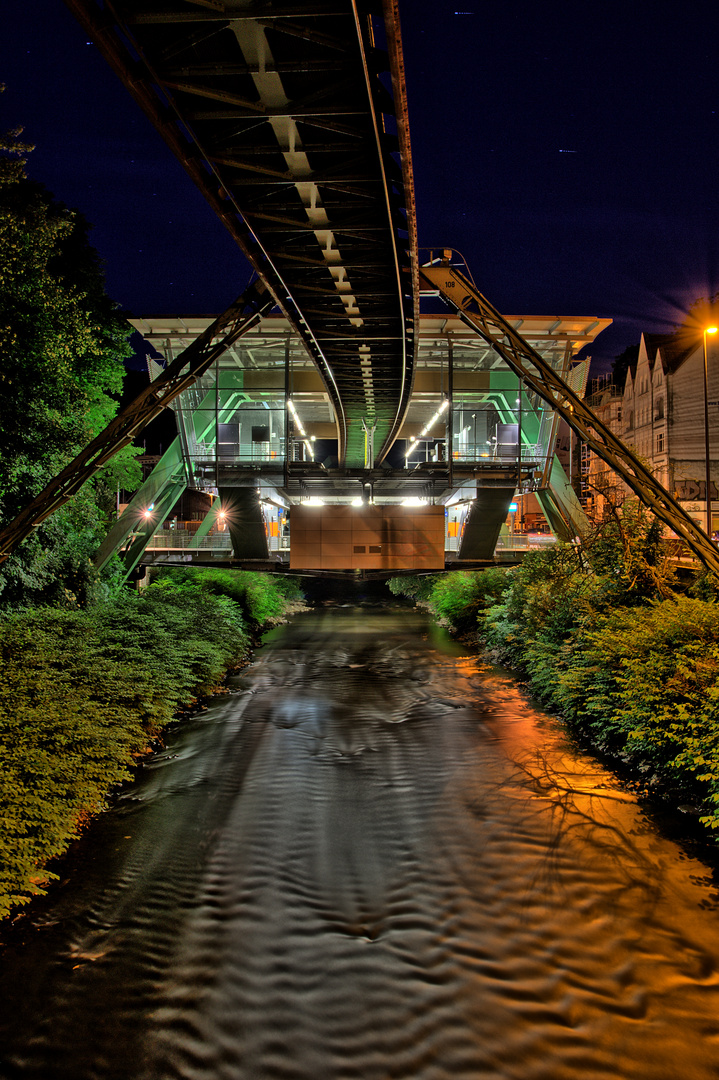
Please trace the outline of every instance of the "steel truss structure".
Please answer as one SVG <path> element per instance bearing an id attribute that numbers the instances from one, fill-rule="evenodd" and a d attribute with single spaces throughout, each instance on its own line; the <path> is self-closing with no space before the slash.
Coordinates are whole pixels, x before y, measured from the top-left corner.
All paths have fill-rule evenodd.
<path id="1" fill-rule="evenodd" d="M 67 4 L 197 184 L 257 272 L 265 280 L 320 371 L 335 412 L 340 461 L 353 468 L 366 466 L 365 431 L 373 432 L 374 462 L 380 464 L 397 436 L 408 406 L 413 380 L 418 297 L 414 197 L 397 0 L 251 0 L 66 0 Z"/>
<path id="2" fill-rule="evenodd" d="M 113 420 L 0 534 L 0 562 L 4 561 L 16 546 L 37 526 L 63 505 L 118 451 L 128 444 L 184 390 L 191 385 L 243 334 L 275 306 L 275 300 L 263 281 L 257 281 L 246 289 L 241 296 L 196 339 L 142 392 L 130 403 L 121 409 Z"/>
<path id="3" fill-rule="evenodd" d="M 498 460 L 499 479 L 521 478 L 526 453 L 538 462 L 551 441 L 535 403 L 527 401 L 526 423 L 534 410 L 533 448 L 521 423 L 525 396 L 544 400 L 711 569 L 719 574 L 719 555 L 708 537 L 626 446 L 599 420 L 570 385 L 477 290 L 472 281 L 455 267 L 452 249 L 442 249 L 419 270 L 411 161 L 397 0 L 65 0 L 206 197 L 260 278 L 173 362 L 0 534 L 0 561 L 175 398 L 194 383 L 242 335 L 278 305 L 320 377 L 338 442 L 339 469 L 325 477 L 315 468 L 317 482 L 386 483 L 381 470 L 396 437 L 421 440 L 439 420 L 454 391 L 466 390 L 466 404 L 496 395 L 496 413 L 506 427 L 515 427 L 515 470 Z M 447 341 L 449 390 L 425 378 L 416 396 L 431 417 L 414 425 L 407 422 L 417 365 L 419 281 L 442 297 L 519 379 L 520 387 L 480 383 L 480 356 L 452 390 L 452 345 Z M 451 456 L 393 474 L 386 482 L 399 488 L 428 483 L 432 496 L 461 470 Z M 489 452 L 479 450 L 474 423 L 472 457 L 459 434 L 457 452 L 477 492 Z M 157 495 L 164 514 L 184 480 L 172 470 Z M 307 488 L 314 478 L 304 466 L 296 483 Z M 514 416 L 506 393 L 516 394 L 520 415 Z M 132 540 L 134 560 L 144 541 L 139 534 Z M 547 452 L 544 481 L 552 486 Z M 219 413 L 215 422 L 215 444 L 219 443 Z M 449 416 L 450 445 L 456 435 Z"/>
<path id="4" fill-rule="evenodd" d="M 486 299 L 471 281 L 453 265 L 453 251 L 444 248 L 431 258 L 428 265 L 420 267 L 420 278 L 430 287 L 436 289 L 449 306 L 492 347 L 528 388 L 549 404 L 590 448 L 612 468 L 651 511 L 679 536 L 709 570 L 719 574 L 719 552 L 706 534 L 628 447 L 603 424 L 586 403 Z"/>

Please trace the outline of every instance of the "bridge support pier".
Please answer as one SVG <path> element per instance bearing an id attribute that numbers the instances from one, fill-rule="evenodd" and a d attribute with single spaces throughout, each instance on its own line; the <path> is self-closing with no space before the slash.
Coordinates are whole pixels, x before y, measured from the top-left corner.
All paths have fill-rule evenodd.
<path id="1" fill-rule="evenodd" d="M 262 512 L 256 488 L 236 487 L 234 488 L 220 488 L 219 493 L 221 504 L 226 516 L 226 520 L 231 537 L 234 557 L 241 560 L 268 560 L 269 550 Z"/>

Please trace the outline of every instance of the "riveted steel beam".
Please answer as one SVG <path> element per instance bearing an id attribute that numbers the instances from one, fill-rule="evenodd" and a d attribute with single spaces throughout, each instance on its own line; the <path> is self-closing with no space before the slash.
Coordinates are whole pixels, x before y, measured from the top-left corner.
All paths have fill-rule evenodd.
<path id="1" fill-rule="evenodd" d="M 436 289 L 467 325 L 473 328 L 523 381 L 526 389 L 533 391 L 556 411 L 591 449 L 614 471 L 653 513 L 681 538 L 708 569 L 719 575 L 719 553 L 709 537 L 626 445 L 596 416 L 586 403 L 497 310 L 478 291 L 472 282 L 447 261 L 420 267 L 420 278 L 431 288 Z"/>
<path id="2" fill-rule="evenodd" d="M 362 467 L 364 460 L 363 442 L 354 435 L 375 405 L 363 386 L 359 367 L 335 372 L 321 345 L 326 329 L 349 350 L 359 342 L 375 350 L 377 328 L 392 330 L 391 345 L 372 356 L 395 396 L 394 420 L 376 439 L 378 464 L 389 450 L 406 416 L 413 381 L 417 308 L 416 242 L 411 162 L 397 0 L 312 0 L 279 4 L 262 0 L 210 0 L 145 3 L 140 0 L 65 0 L 168 143 L 275 296 L 321 374 L 337 423 L 339 460 Z M 304 254 L 329 264 L 326 282 L 309 277 L 300 260 Z M 344 270 L 344 288 L 336 289 L 331 280 L 337 267 Z M 324 287 L 327 304 L 320 309 L 317 289 Z M 355 298 L 350 306 L 341 302 L 342 292 Z M 361 276 L 355 264 L 369 261 Z"/>
<path id="3" fill-rule="evenodd" d="M 47 518 L 63 505 L 122 448 L 127 445 L 185 389 L 198 379 L 227 348 L 275 307 L 275 299 L 265 284 L 257 280 L 164 370 L 160 376 L 119 412 L 110 424 L 56 477 L 45 488 L 21 513 L 0 532 L 0 563 L 6 560 L 16 546 Z"/>

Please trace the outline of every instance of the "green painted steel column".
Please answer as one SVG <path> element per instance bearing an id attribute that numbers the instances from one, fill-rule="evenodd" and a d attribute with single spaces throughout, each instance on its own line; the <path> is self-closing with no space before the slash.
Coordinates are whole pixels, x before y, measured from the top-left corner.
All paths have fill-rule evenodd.
<path id="1" fill-rule="evenodd" d="M 221 501 L 219 497 L 215 497 L 210 508 L 204 518 L 198 530 L 192 538 L 189 547 L 194 550 L 199 547 L 202 540 L 206 537 L 217 520 L 217 517 L 221 507 Z"/>
<path id="2" fill-rule="evenodd" d="M 142 559 L 148 543 L 160 527 L 174 505 L 184 492 L 186 488 L 184 474 L 181 480 L 166 487 L 160 499 L 155 503 L 150 516 L 144 516 L 138 527 L 134 532 L 129 546 L 121 557 L 126 569 L 126 578 L 130 575 Z"/>
<path id="3" fill-rule="evenodd" d="M 95 566 L 100 570 L 124 544 L 143 519 L 144 512 L 151 503 L 157 505 L 169 485 L 177 486 L 181 482 L 184 491 L 186 482 L 184 465 L 180 440 L 176 438 L 117 520 L 112 526 L 100 547 L 95 558 Z"/>

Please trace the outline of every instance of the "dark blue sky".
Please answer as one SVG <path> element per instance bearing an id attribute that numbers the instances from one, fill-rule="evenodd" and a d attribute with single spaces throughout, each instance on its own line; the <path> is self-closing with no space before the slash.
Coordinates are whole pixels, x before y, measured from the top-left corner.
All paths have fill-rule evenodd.
<path id="1" fill-rule="evenodd" d="M 478 0 L 406 0 L 401 4 L 420 244 L 450 245 L 464 253 L 480 289 L 505 314 L 570 314 L 612 316 L 616 324 L 597 341 L 592 353 L 606 361 L 646 330 L 668 330 L 695 297 L 719 290 L 719 64 L 714 46 L 719 40 L 719 5 L 701 0 L 652 5 L 629 0 L 583 4 L 561 0 Z M 0 102 L 0 124 L 6 128 L 21 122 L 35 147 L 28 172 L 94 223 L 92 239 L 106 263 L 108 292 L 134 314 L 220 312 L 249 278 L 245 261 L 184 172 L 60 0 L 3 0 L 0 78 L 8 87 Z"/>

